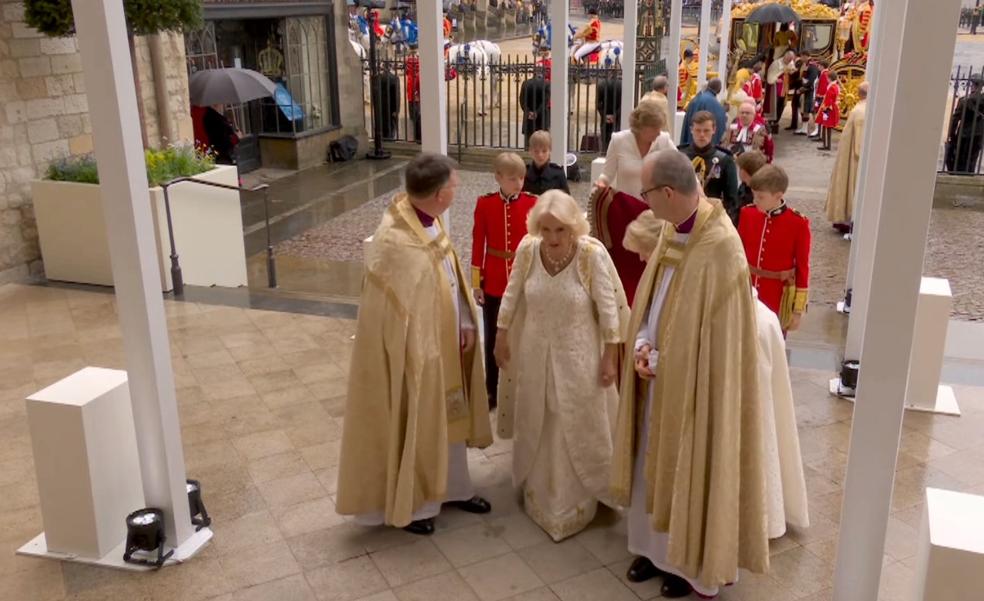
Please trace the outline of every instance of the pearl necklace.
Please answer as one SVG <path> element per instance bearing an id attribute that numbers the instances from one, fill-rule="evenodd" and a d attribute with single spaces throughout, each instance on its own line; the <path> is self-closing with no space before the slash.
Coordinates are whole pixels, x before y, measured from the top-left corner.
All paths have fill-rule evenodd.
<path id="1" fill-rule="evenodd" d="M 556 274 L 565 268 L 572 258 L 576 249 L 576 244 L 571 244 L 570 250 L 567 253 L 562 259 L 556 260 L 550 256 L 549 251 L 545 248 L 543 248 L 542 256 L 547 263 L 551 273 Z"/>

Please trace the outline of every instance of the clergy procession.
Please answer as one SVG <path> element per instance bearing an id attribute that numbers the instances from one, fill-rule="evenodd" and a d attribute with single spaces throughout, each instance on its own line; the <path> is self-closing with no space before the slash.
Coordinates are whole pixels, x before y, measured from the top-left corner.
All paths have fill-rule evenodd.
<path id="1" fill-rule="evenodd" d="M 472 482 L 468 451 L 510 440 L 512 484 L 524 512 L 555 544 L 576 536 L 598 520 L 624 519 L 628 582 L 656 581 L 663 598 L 713 598 L 748 572 L 769 573 L 769 541 L 811 525 L 785 339 L 799 328 L 808 306 L 812 239 L 809 219 L 786 201 L 791 176 L 773 161 L 781 122 L 788 115 L 787 135 L 810 135 L 824 152 L 832 150 L 833 130 L 843 128 L 827 194 L 826 215 L 839 232 L 850 234 L 869 83 L 861 83 L 841 125 L 841 77 L 829 63 L 798 53 L 800 27 L 777 22 L 765 52 L 723 79 L 698 73 L 699 55 L 689 48 L 681 53 L 674 104 L 666 75 L 655 77 L 619 132 L 621 101 L 606 103 L 602 166 L 587 198 L 573 198 L 565 169 L 551 162 L 550 124 L 525 105 L 524 142 L 530 160 L 506 151 L 491 162 L 497 188 L 477 198 L 472 222 L 470 265 L 463 265 L 448 233 L 448 212 L 458 195 L 458 165 L 445 155 L 422 152 L 405 166 L 404 191 L 393 199 L 367 247 L 341 449 L 336 510 L 361 525 L 397 528 L 425 537 L 438 531 L 445 510 L 494 515 L 495 509 Z M 590 22 L 573 36 L 590 44 L 600 39 L 600 22 L 592 9 Z M 681 112 L 680 145 L 674 143 L 671 106 Z M 611 80 L 604 94 L 621 95 L 621 84 Z"/>
<path id="2" fill-rule="evenodd" d="M 446 216 L 458 193 L 458 166 L 447 156 L 421 152 L 404 167 L 404 192 L 394 198 L 368 245 L 342 437 L 336 510 L 361 525 L 400 528 L 417 535 L 433 535 L 445 510 L 487 514 L 496 510 L 473 486 L 467 450 L 488 448 L 496 439 L 512 441 L 512 480 L 525 512 L 555 543 L 576 535 L 605 513 L 626 519 L 626 548 L 635 557 L 625 574 L 630 583 L 658 579 L 662 596 L 712 598 L 742 577 L 740 571 L 769 572 L 769 539 L 783 537 L 788 526 L 808 528 L 807 495 L 784 339 L 799 326 L 808 301 L 810 238 L 809 220 L 786 203 L 789 176 L 757 149 L 737 157 L 715 142 L 719 124 L 710 111 L 697 111 L 690 120 L 690 143 L 676 147 L 668 134 L 665 104 L 644 97 L 630 114 L 628 129 L 613 134 L 602 175 L 594 182 L 587 213 L 570 194 L 563 168 L 550 162 L 551 134 L 541 130 L 530 134 L 530 163 L 511 151 L 499 154 L 492 163 L 498 189 L 478 198 L 473 219 L 471 264 L 466 270 L 448 234 Z"/>

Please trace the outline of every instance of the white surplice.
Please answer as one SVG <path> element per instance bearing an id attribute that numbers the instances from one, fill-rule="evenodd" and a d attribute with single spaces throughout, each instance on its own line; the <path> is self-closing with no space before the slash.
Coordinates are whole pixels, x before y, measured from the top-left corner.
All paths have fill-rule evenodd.
<path id="1" fill-rule="evenodd" d="M 756 300 L 759 348 L 759 380 L 763 404 L 764 434 L 765 438 L 764 445 L 767 470 L 768 534 L 770 539 L 781 537 L 786 531 L 787 524 L 800 528 L 809 528 L 807 492 L 798 436 L 794 405 L 785 350 L 785 343 L 778 317 L 760 300 Z"/>
<path id="2" fill-rule="evenodd" d="M 467 448 L 464 442 L 449 444 L 447 496 L 443 502 L 470 500 L 474 495 L 474 488 L 470 478 L 467 457 Z M 467 299 L 463 298 L 463 292 L 457 278 L 452 260 L 449 256 L 443 262 L 443 268 L 449 283 L 452 298 L 459 324 L 459 329 L 476 329 L 468 310 L 461 311 L 463 306 L 467 307 Z M 432 518 L 440 513 L 442 502 L 427 502 L 411 515 L 413 521 Z M 360 525 L 369 526 L 384 525 L 384 513 L 380 511 L 355 516 L 355 522 Z M 432 225 L 424 229 L 433 240 L 440 232 L 436 221 Z"/>
<path id="3" fill-rule="evenodd" d="M 646 481 L 644 472 L 645 454 L 648 446 L 650 419 L 652 404 L 652 390 L 656 387 L 651 387 L 637 444 L 633 472 L 631 500 L 628 515 L 628 548 L 631 554 L 646 557 L 659 569 L 685 579 L 695 591 L 702 595 L 709 596 L 717 596 L 718 588 L 709 589 L 690 579 L 667 562 L 668 534 L 654 530 L 652 526 L 652 520 L 646 504 Z M 659 288 L 653 295 L 653 300 L 642 326 L 637 335 L 635 349 L 647 343 L 658 352 L 656 334 L 658 330 L 661 313 L 675 269 L 672 265 L 663 265 L 663 277 L 658 283 Z M 677 233 L 675 240 L 685 244 L 691 234 Z"/>

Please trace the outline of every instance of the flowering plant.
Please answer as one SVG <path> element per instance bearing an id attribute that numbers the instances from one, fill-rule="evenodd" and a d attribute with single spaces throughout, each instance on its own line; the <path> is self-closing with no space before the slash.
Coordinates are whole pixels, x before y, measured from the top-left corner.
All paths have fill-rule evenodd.
<path id="1" fill-rule="evenodd" d="M 159 150 L 149 149 L 145 150 L 145 160 L 149 187 L 157 186 L 176 178 L 192 176 L 211 170 L 215 164 L 213 156 L 208 152 L 188 144 L 173 144 Z M 95 157 L 91 154 L 62 159 L 51 164 L 46 173 L 46 178 L 51 180 L 98 184 L 99 178 Z"/>

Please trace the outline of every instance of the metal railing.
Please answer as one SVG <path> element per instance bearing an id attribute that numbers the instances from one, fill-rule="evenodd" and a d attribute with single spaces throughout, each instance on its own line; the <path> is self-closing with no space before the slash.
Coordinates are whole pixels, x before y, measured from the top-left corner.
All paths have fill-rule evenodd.
<path id="1" fill-rule="evenodd" d="M 269 205 L 269 187 L 266 183 L 250 188 L 197 179 L 193 177 L 180 177 L 161 184 L 163 192 L 170 250 L 171 272 L 173 292 L 175 296 L 182 296 L 184 292 L 184 283 L 174 236 L 169 196 L 169 188 L 175 184 L 187 182 L 216 188 L 241 192 L 263 192 L 263 196 L 267 249 L 267 271 L 269 288 L 277 288 L 277 282 L 276 267 L 271 237 Z"/>
<path id="2" fill-rule="evenodd" d="M 517 59 L 507 56 L 503 61 L 484 65 L 466 63 L 448 64 L 445 75 L 448 139 L 462 148 L 478 147 L 522 150 L 526 147 L 523 129 L 526 112 L 520 98 L 524 83 L 545 75 L 542 66 L 527 56 Z M 621 64 L 615 63 L 605 66 L 582 65 L 572 61 L 569 66 L 569 101 L 568 138 L 570 151 L 581 149 L 586 139 L 595 136 L 601 137 L 604 118 L 599 103 L 598 84 L 607 80 L 620 80 L 622 76 Z M 378 78 L 373 80 L 380 88 L 365 113 L 367 130 L 378 118 L 382 140 L 414 142 L 415 114 L 410 114 L 407 90 L 407 76 L 404 61 L 385 59 L 378 61 Z M 640 63 L 635 66 L 635 100 L 639 99 L 650 87 L 652 79 L 659 74 L 666 74 L 663 62 L 656 64 Z M 536 126 L 549 129 L 549 114 L 536 120 Z M 367 60 L 363 68 L 370 69 Z M 552 108 L 548 100 L 547 113 Z"/>
<path id="3" fill-rule="evenodd" d="M 984 164 L 982 164 L 982 145 L 984 145 L 984 68 L 958 67 L 950 77 L 950 106 L 946 130 L 947 134 L 943 149 L 941 172 L 965 175 L 984 174 Z"/>

